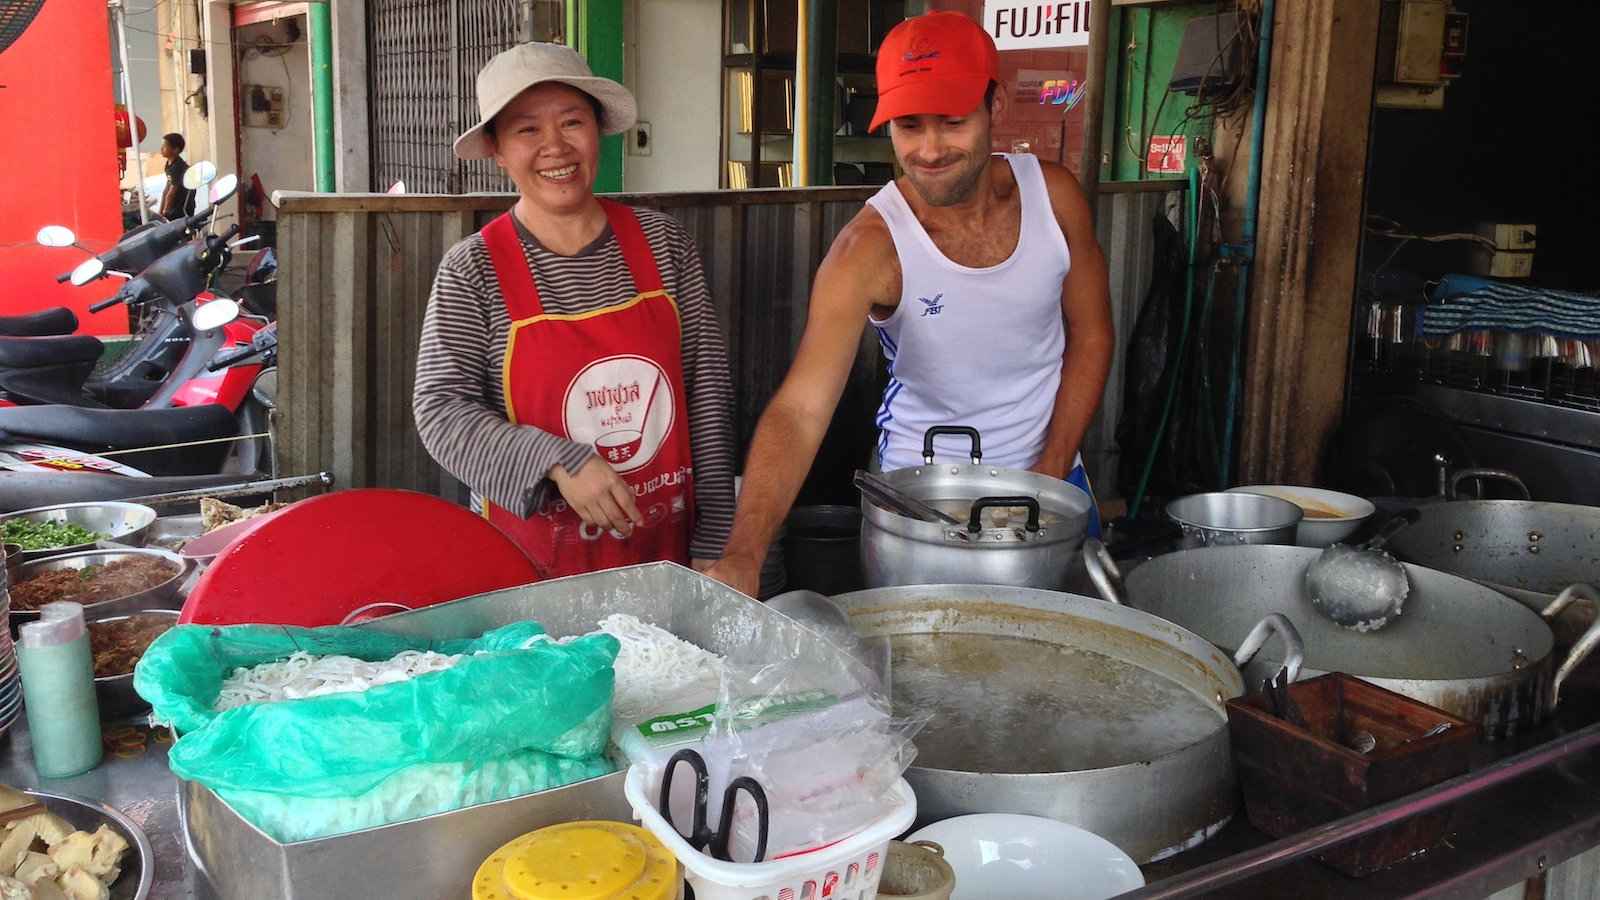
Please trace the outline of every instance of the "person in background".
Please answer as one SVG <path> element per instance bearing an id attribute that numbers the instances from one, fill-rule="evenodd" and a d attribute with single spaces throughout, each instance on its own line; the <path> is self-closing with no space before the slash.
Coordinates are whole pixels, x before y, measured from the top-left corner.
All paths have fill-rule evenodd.
<path id="1" fill-rule="evenodd" d="M 164 135 L 160 153 L 166 161 L 165 170 L 167 185 L 163 193 L 159 209 L 160 215 L 167 220 L 193 215 L 194 210 L 194 192 L 184 187 L 183 181 L 188 165 L 181 156 L 186 146 L 185 138 L 177 132 Z"/>
<path id="2" fill-rule="evenodd" d="M 513 209 L 449 250 L 439 266 L 422 328 L 413 399 L 416 427 L 429 454 L 474 493 L 474 505 L 526 552 L 544 578 L 664 559 L 704 568 L 720 556 L 732 521 L 734 458 L 728 359 L 697 249 L 680 224 L 661 212 L 632 208 L 594 196 L 602 134 L 624 133 L 636 123 L 636 102 L 623 86 L 593 74 L 577 52 L 558 44 L 528 43 L 498 54 L 477 76 L 481 121 L 456 139 L 455 154 L 462 159 L 493 158 L 514 182 L 520 195 Z"/>
<path id="3" fill-rule="evenodd" d="M 1000 102 L 998 52 L 989 34 L 963 14 L 938 11 L 906 20 L 887 35 L 877 57 L 878 104 L 871 129 L 887 124 L 903 177 L 885 186 L 836 238 L 814 279 L 807 325 L 790 371 L 759 422 L 746 463 L 746 477 L 727 551 L 709 574 L 752 597 L 758 588 L 760 563 L 802 484 L 837 405 L 867 323 L 876 330 L 892 375 L 876 419 L 880 434 L 872 463 L 884 471 L 919 465 L 926 429 L 941 425 L 975 426 L 982 435 L 986 465 L 1031 470 L 1073 483 L 1091 496 L 1090 534 L 1099 533 L 1098 514 L 1078 450 L 1103 393 L 1114 346 L 1107 269 L 1084 193 L 1068 170 L 1026 154 L 991 155 L 991 125 Z M 937 459 L 965 462 L 971 446 L 954 438 L 935 445 Z"/>

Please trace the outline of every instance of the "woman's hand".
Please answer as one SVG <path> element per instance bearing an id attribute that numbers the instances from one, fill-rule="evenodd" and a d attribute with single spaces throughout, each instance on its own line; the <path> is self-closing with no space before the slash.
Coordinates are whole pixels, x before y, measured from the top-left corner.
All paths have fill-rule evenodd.
<path id="1" fill-rule="evenodd" d="M 626 537 L 631 534 L 634 527 L 643 524 L 645 520 L 638 508 L 631 488 L 600 456 L 591 456 L 574 475 L 560 465 L 552 467 L 549 476 L 566 501 L 586 524 L 612 530 Z"/>

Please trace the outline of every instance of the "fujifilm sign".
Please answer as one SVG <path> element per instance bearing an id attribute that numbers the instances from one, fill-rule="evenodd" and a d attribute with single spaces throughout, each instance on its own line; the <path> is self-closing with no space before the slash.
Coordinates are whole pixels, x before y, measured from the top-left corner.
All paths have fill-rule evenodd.
<path id="1" fill-rule="evenodd" d="M 1010 50 L 1086 46 L 1089 41 L 1091 0 L 1045 3 L 1010 0 L 985 0 L 984 23 L 1000 51 Z"/>

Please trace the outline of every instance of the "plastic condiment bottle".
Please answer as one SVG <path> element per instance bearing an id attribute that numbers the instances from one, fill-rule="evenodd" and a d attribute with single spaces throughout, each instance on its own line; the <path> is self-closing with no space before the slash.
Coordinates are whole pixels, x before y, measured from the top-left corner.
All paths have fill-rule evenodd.
<path id="1" fill-rule="evenodd" d="M 673 900 L 683 895 L 680 868 L 672 853 L 644 828 L 612 821 L 579 821 L 546 827 L 521 836 L 498 849 L 479 867 L 472 884 L 472 900 Z"/>
<path id="2" fill-rule="evenodd" d="M 81 604 L 70 602 L 56 602 L 41 607 L 39 620 L 21 625 L 16 651 L 36 769 L 41 778 L 64 778 L 90 771 L 101 762 L 103 752 L 90 642 Z"/>

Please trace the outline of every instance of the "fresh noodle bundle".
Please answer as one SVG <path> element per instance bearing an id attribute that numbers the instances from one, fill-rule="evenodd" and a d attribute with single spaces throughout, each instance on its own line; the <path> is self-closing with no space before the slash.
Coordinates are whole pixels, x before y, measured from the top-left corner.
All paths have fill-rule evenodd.
<path id="1" fill-rule="evenodd" d="M 368 690 L 373 687 L 406 681 L 421 675 L 448 669 L 462 658 L 458 655 L 447 655 L 429 651 L 406 650 L 386 661 L 370 662 L 351 657 L 335 655 L 319 657 L 299 651 L 283 661 L 236 669 L 223 683 L 215 707 L 220 712 L 250 703 L 270 702 Z"/>

